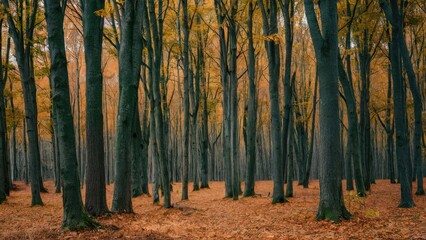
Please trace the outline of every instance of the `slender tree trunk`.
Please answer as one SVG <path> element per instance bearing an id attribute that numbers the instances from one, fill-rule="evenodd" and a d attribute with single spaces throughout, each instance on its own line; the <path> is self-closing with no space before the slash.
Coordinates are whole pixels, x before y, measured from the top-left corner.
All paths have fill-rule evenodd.
<path id="1" fill-rule="evenodd" d="M 94 227 L 98 225 L 88 217 L 83 207 L 77 170 L 77 162 L 73 120 L 69 95 L 69 89 L 67 63 L 64 39 L 63 22 L 65 5 L 61 7 L 60 1 L 50 0 L 46 0 L 45 5 L 49 47 L 51 67 L 50 76 L 53 88 L 53 107 L 55 111 L 58 128 L 59 146 L 61 153 L 61 173 L 63 181 L 63 201 L 64 215 L 62 227 L 74 230 Z"/>
<path id="2" fill-rule="evenodd" d="M 254 186 L 255 186 L 256 168 L 256 144 L 257 112 L 257 100 L 255 79 L 256 75 L 255 64 L 256 63 L 253 36 L 253 14 L 254 10 L 252 1 L 250 2 L 248 12 L 248 26 L 247 33 L 249 42 L 248 49 L 248 75 L 249 79 L 248 100 L 248 119 L 246 133 L 247 131 L 247 142 L 246 146 L 247 158 L 247 167 L 245 187 L 244 193 L 244 197 L 253 196 L 255 195 L 255 191 Z"/>
<path id="3" fill-rule="evenodd" d="M 27 152 L 27 136 L 26 131 L 27 133 L 26 126 L 26 122 L 24 118 L 23 123 L 22 133 L 23 139 L 23 156 L 25 165 L 25 169 L 24 180 L 26 184 L 29 184 L 29 162 Z"/>
<path id="4" fill-rule="evenodd" d="M 147 93 L 145 93 L 144 107 L 143 111 L 142 124 L 142 148 L 141 152 L 142 160 L 142 184 L 142 194 L 146 194 L 149 195 L 149 188 L 148 190 L 149 184 L 148 163 L 148 153 L 149 149 L 148 148 L 149 144 L 150 132 L 149 127 L 150 129 L 150 124 L 148 118 L 148 102 Z"/>
<path id="5" fill-rule="evenodd" d="M 152 37 L 151 42 L 153 44 L 153 49 L 149 50 L 152 46 L 148 46 L 148 52 L 151 51 L 150 66 L 152 72 L 151 82 L 152 80 L 151 96 L 153 99 L 154 117 L 156 129 L 156 135 L 158 159 L 163 192 L 164 204 L 164 208 L 171 208 L 170 190 L 169 177 L 168 164 L 164 132 L 163 112 L 162 108 L 160 86 L 161 76 L 160 72 L 162 64 L 162 39 L 163 33 L 162 29 L 163 19 L 163 1 L 159 0 L 156 4 L 153 0 L 149 0 L 147 8 L 144 2 L 142 9 L 144 17 L 144 23 L 145 29 L 151 29 L 151 31 L 146 31 L 149 35 L 149 37 Z M 158 16 L 157 18 L 155 6 L 158 6 Z M 152 34 L 148 33 L 152 31 Z"/>
<path id="6" fill-rule="evenodd" d="M 271 134 L 271 155 L 273 174 L 272 173 L 274 183 L 272 203 L 282 203 L 286 201 L 284 195 L 283 172 L 283 165 L 281 155 L 281 131 L 279 103 L 279 89 L 278 84 L 280 73 L 280 54 L 279 45 L 273 40 L 265 40 L 264 42 L 268 58 L 269 68 L 269 88 L 271 115 Z M 271 0 L 267 3 L 268 8 L 267 10 L 262 0 L 257 0 L 262 13 L 263 25 L 263 32 L 264 36 L 273 36 L 278 33 L 277 18 L 277 13 L 278 9 L 276 0 Z"/>
<path id="7" fill-rule="evenodd" d="M 311 127 L 311 137 L 308 156 L 307 161 L 306 169 L 304 178 L 303 183 L 304 188 L 308 188 L 309 184 L 309 179 L 310 175 L 313 156 L 314 145 L 315 135 L 316 116 L 317 102 L 318 82 L 319 78 L 318 73 L 318 67 L 316 67 L 315 85 L 314 89 L 313 102 L 312 118 Z"/>
<path id="8" fill-rule="evenodd" d="M 287 159 L 287 184 L 286 195 L 284 196 L 288 197 L 286 198 L 293 197 L 293 186 L 294 160 L 293 153 L 294 148 L 293 143 L 294 145 L 294 119 L 293 112 L 290 112 L 290 116 L 288 141 L 289 145 L 284 147 L 288 147 L 287 154 L 288 154 Z"/>
<path id="9" fill-rule="evenodd" d="M 395 178 L 394 157 L 394 140 L 393 136 L 394 132 L 394 126 L 393 121 L 391 124 L 391 109 L 392 87 L 392 72 L 390 64 L 388 67 L 388 86 L 387 97 L 386 118 L 385 122 L 386 126 L 387 140 L 386 144 L 387 150 L 387 154 L 388 168 L 390 183 L 393 184 L 397 182 L 395 182 L 396 176 Z"/>
<path id="10" fill-rule="evenodd" d="M 413 141 L 412 139 L 414 150 L 414 162 L 416 171 L 415 175 L 417 179 L 417 186 L 416 195 L 425 195 L 423 184 L 422 153 L 422 145 L 421 143 L 423 134 L 422 117 L 422 108 L 423 110 L 421 95 L 419 91 L 416 77 L 411 60 L 410 56 L 404 36 L 402 31 L 399 31 L 399 49 L 401 54 L 403 65 L 407 73 L 408 78 L 409 82 L 409 86 L 413 97 L 414 103 L 414 128 Z"/>
<path id="11" fill-rule="evenodd" d="M 348 139 L 346 153 L 346 158 L 349 163 L 347 163 L 351 166 L 347 168 L 347 171 L 352 171 L 352 164 L 353 162 L 356 187 L 357 194 L 362 197 L 366 196 L 365 187 L 363 176 L 361 159 L 360 154 L 360 146 L 358 126 L 358 120 L 356 106 L 356 101 L 352 85 L 348 78 L 349 75 L 345 72 L 342 60 L 339 55 L 338 59 L 339 79 L 341 84 L 345 95 L 348 121 Z"/>
<path id="12" fill-rule="evenodd" d="M 31 6 L 28 6 L 28 11 L 24 11 L 27 15 L 26 18 L 28 21 L 26 25 L 25 33 L 22 31 L 18 31 L 11 11 L 7 11 L 7 16 L 10 32 L 15 46 L 16 60 L 21 77 L 21 81 L 24 98 L 24 104 L 26 124 L 29 144 L 29 159 L 30 165 L 29 169 L 31 180 L 32 205 L 43 205 L 40 194 L 42 189 L 40 155 L 39 149 L 37 111 L 36 88 L 34 76 L 32 55 L 31 51 L 36 18 L 38 7 L 38 1 L 32 1 Z M 5 7 L 9 9 L 9 1 L 3 0 L 2 1 Z M 17 24 L 23 25 L 23 23 L 21 22 Z M 22 21 L 23 18 L 19 19 Z"/>
<path id="13" fill-rule="evenodd" d="M 293 5 L 292 0 L 284 0 L 285 2 L 281 6 L 284 18 L 285 28 L 285 40 L 286 44 L 285 55 L 285 68 L 283 77 L 284 95 L 284 111 L 282 125 L 282 159 L 283 171 L 286 172 L 285 169 L 287 162 L 288 152 L 287 154 L 288 146 L 288 139 L 289 131 L 290 115 L 292 110 L 291 106 L 292 98 L 291 73 L 291 67 L 293 40 L 293 30 L 291 20 L 292 22 L 291 16 L 293 11 L 290 11 L 290 1 L 292 6 Z M 279 1 L 282 3 L 282 0 Z M 293 7 L 291 9 L 293 10 Z"/>
<path id="14" fill-rule="evenodd" d="M 132 188 L 131 184 L 132 174 L 131 170 L 132 152 L 132 132 L 134 128 L 135 120 L 137 112 L 138 89 L 140 76 L 140 69 L 142 58 L 142 15 L 145 8 L 140 4 L 144 5 L 143 1 L 139 0 L 127 0 L 124 5 L 124 15 L 122 19 L 121 32 L 121 38 L 119 54 L 119 81 L 120 89 L 119 110 L 117 122 L 116 163 L 116 170 L 114 191 L 112 209 L 113 212 L 133 212 L 132 203 Z"/>
<path id="15" fill-rule="evenodd" d="M 5 82 L 1 78 L 0 87 L 0 204 L 6 200 L 7 190 L 8 187 L 6 177 L 7 179 L 7 168 L 6 164 L 7 154 L 7 145 L 6 136 L 7 132 L 6 127 L 6 107 L 5 103 L 4 92 Z M 0 57 L 1 55 L 1 50 L 0 52 Z M 1 69 L 0 73 L 2 73 Z M 0 59 L 1 61 L 1 56 Z M 1 77 L 2 78 L 2 74 Z"/>
<path id="16" fill-rule="evenodd" d="M 136 197 L 142 195 L 142 181 L 143 169 L 142 160 L 143 162 L 142 155 L 142 146 L 143 148 L 142 134 L 139 115 L 139 111 L 137 107 L 136 107 L 133 126 L 132 135 L 131 152 L 132 156 L 131 161 L 132 159 L 132 197 Z"/>
<path id="17" fill-rule="evenodd" d="M 229 75 L 230 89 L 229 107 L 230 113 L 230 127 L 231 149 L 232 171 L 232 194 L 234 200 L 238 200 L 240 189 L 239 166 L 239 153 L 238 110 L 238 95 L 237 88 L 238 90 L 237 67 L 237 36 L 238 32 L 236 20 L 236 15 L 238 7 L 238 0 L 231 0 L 230 5 L 230 18 L 228 22 L 229 60 L 229 66 L 228 71 Z"/>
<path id="18" fill-rule="evenodd" d="M 400 62 L 401 57 L 399 49 L 399 45 L 402 44 L 399 37 L 402 30 L 400 20 L 400 16 L 397 0 L 391 0 L 392 22 L 392 39 L 390 53 L 392 69 L 393 88 L 394 112 L 396 135 L 396 155 L 398 167 L 398 178 L 401 188 L 401 201 L 398 207 L 409 208 L 414 206 L 411 190 L 411 183 L 410 174 L 411 162 L 409 157 L 408 159 L 409 145 L 407 137 L 406 118 L 406 105 L 404 97 L 404 87 Z"/>
<path id="19" fill-rule="evenodd" d="M 184 38 L 183 45 L 184 43 L 183 50 L 184 89 L 184 135 L 183 157 L 182 170 L 182 200 L 188 200 L 188 182 L 189 162 L 188 157 L 189 159 L 189 116 L 189 87 L 190 81 L 189 76 L 190 78 L 189 71 L 189 41 L 188 12 L 187 0 L 181 0 L 182 7 L 183 13 L 183 26 Z"/>

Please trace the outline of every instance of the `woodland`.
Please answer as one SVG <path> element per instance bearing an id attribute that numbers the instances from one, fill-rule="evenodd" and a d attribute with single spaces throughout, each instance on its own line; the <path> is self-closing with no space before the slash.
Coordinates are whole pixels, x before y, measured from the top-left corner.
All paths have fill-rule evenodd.
<path id="1" fill-rule="evenodd" d="M 87 238 L 198 239 L 426 239 L 426 200 L 424 183 L 426 166 L 426 0 L 74 0 L 0 0 L 0 239 L 83 239 Z"/>

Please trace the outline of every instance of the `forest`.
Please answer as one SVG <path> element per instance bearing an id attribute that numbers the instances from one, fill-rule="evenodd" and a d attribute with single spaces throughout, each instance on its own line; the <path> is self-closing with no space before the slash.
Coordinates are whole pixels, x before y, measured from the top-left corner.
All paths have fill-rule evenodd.
<path id="1" fill-rule="evenodd" d="M 73 0 L 0 0 L 0 239 L 83 239 L 87 238 L 194 239 L 426 239 L 426 200 L 424 183 L 426 171 L 426 0 Z"/>

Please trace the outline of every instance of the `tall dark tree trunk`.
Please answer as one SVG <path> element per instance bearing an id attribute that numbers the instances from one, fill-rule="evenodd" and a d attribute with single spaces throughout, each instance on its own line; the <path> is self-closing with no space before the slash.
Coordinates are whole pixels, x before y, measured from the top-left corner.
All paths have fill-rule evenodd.
<path id="1" fill-rule="evenodd" d="M 369 45 L 368 41 L 367 30 L 364 30 L 363 35 L 363 41 L 364 42 L 360 43 L 361 47 L 359 53 L 359 59 L 361 78 L 360 116 L 360 132 L 361 160 L 363 168 L 362 171 L 364 180 L 365 190 L 370 190 L 371 182 L 371 167 L 372 163 L 371 152 L 370 114 L 369 110 L 370 90 L 370 63 L 371 59 Z"/>
<path id="2" fill-rule="evenodd" d="M 422 117 L 422 112 L 423 108 L 421 95 L 419 91 L 415 72 L 414 71 L 410 56 L 404 36 L 402 29 L 398 34 L 400 44 L 399 49 L 401 54 L 403 65 L 407 73 L 408 78 L 409 82 L 409 86 L 413 97 L 414 103 L 414 132 L 412 141 L 414 146 L 414 154 L 415 174 L 415 178 L 417 178 L 417 186 L 416 195 L 425 195 L 423 184 L 423 168 L 422 163 L 423 159 L 422 154 L 422 142 L 421 144 L 423 134 Z M 400 22 L 403 22 L 402 18 Z M 413 176 L 414 179 L 414 173 Z"/>
<path id="3" fill-rule="evenodd" d="M 253 14 L 254 10 L 252 1 L 250 2 L 248 12 L 247 31 L 247 35 L 249 43 L 248 48 L 248 77 L 249 81 L 248 98 L 248 118 L 246 131 L 247 135 L 246 147 L 247 159 L 247 167 L 245 187 L 244 193 L 244 197 L 253 196 L 255 195 L 255 191 L 254 186 L 255 186 L 256 166 L 256 144 L 257 112 L 257 101 L 256 86 L 255 82 L 256 74 L 255 66 L 256 62 L 254 45 L 253 36 Z"/>
<path id="4" fill-rule="evenodd" d="M 292 110 L 290 113 L 289 131 L 288 138 L 288 146 L 284 146 L 288 148 L 286 152 L 287 152 L 287 182 L 286 197 L 293 197 L 293 187 L 294 159 L 294 133 L 294 118 Z"/>
<path id="5" fill-rule="evenodd" d="M 396 179 L 395 175 L 394 160 L 394 137 L 393 139 L 394 131 L 394 127 L 393 120 L 391 124 L 391 111 L 392 89 L 392 76 L 391 78 L 392 72 L 390 64 L 388 67 L 388 85 L 387 96 L 386 117 L 385 124 L 387 137 L 386 148 L 387 148 L 386 153 L 388 164 L 388 176 L 390 180 L 391 185 L 392 184 L 396 183 L 395 179 Z"/>
<path id="6" fill-rule="evenodd" d="M 318 66 L 320 93 L 320 139 L 320 151 L 321 161 L 319 165 L 320 195 L 320 201 L 317 216 L 317 220 L 321 220 L 325 219 L 337 222 L 342 218 L 346 219 L 350 218 L 350 214 L 347 210 L 344 203 L 341 178 L 341 162 L 339 159 L 340 141 L 338 124 L 339 126 L 338 85 L 338 39 L 337 0 L 323 1 L 319 1 L 320 16 L 322 24 L 320 29 L 312 0 L 304 0 L 305 11 L 313 43 Z"/>
<path id="7" fill-rule="evenodd" d="M 282 125 L 283 125 L 282 130 L 282 159 L 283 171 L 286 172 L 285 169 L 287 162 L 288 152 L 287 154 L 288 144 L 289 127 L 290 119 L 290 113 L 292 110 L 291 104 L 292 100 L 291 71 L 292 58 L 293 38 L 293 26 L 292 22 L 295 22 L 291 19 L 291 15 L 293 15 L 293 0 L 286 0 L 282 3 L 283 0 L 279 0 L 284 18 L 285 28 L 285 40 L 286 44 L 285 55 L 285 67 L 283 76 L 284 96 L 284 111 Z M 291 9 L 289 8 L 291 3 Z"/>
<path id="8" fill-rule="evenodd" d="M 184 35 L 183 46 L 183 53 L 184 89 L 184 126 L 183 130 L 184 138 L 182 172 L 182 200 L 188 200 L 188 184 L 189 160 L 188 162 L 189 154 L 189 108 L 189 86 L 190 82 L 189 67 L 189 35 L 188 16 L 188 12 L 187 0 L 181 0 L 183 15 L 182 19 L 183 23 L 183 31 Z"/>
<path id="9" fill-rule="evenodd" d="M 230 87 L 229 109 L 230 113 L 229 115 L 230 117 L 231 149 L 232 171 L 232 183 L 233 199 L 237 201 L 240 191 L 239 162 L 239 135 L 238 112 L 238 94 L 237 89 L 238 89 L 237 66 L 237 44 L 238 26 L 236 20 L 236 15 L 238 8 L 238 0 L 231 0 L 230 5 L 230 14 L 228 24 L 228 32 L 229 54 L 229 68 L 228 68 Z"/>
<path id="10" fill-rule="evenodd" d="M 317 95 L 318 89 L 317 91 L 319 79 L 318 72 L 318 67 L 316 67 L 315 85 L 314 90 L 313 101 L 312 105 L 313 107 L 312 112 L 311 133 L 310 135 L 311 137 L 309 144 L 309 149 L 307 161 L 305 174 L 303 182 L 304 189 L 309 187 L 309 179 L 310 175 L 313 156 L 314 143 L 315 137 L 316 114 L 317 104 Z"/>
<path id="11" fill-rule="evenodd" d="M 7 157 L 7 142 L 6 137 L 7 133 L 6 124 L 6 108 L 4 95 L 4 91 L 6 83 L 3 78 L 3 68 L 1 60 L 1 42 L 0 45 L 0 68 L 1 66 L 0 73 L 0 129 L 0 204 L 6 200 L 7 190 L 8 186 L 7 185 L 7 167 L 6 163 Z M 2 21 L 0 21 L 0 28 L 2 25 Z M 0 40 L 1 38 L 1 32 L 0 34 Z"/>
<path id="12" fill-rule="evenodd" d="M 131 156 L 132 164 L 132 197 L 136 197 L 143 194 L 142 187 L 143 163 L 142 149 L 143 147 L 142 133 L 141 129 L 138 106 L 135 110 L 136 112 L 134 118 L 133 128 L 132 133 L 131 153 L 132 157 Z"/>
<path id="13" fill-rule="evenodd" d="M 279 44 L 273 40 L 269 39 L 264 42 L 267 53 L 269 66 L 269 90 L 271 110 L 271 127 L 273 130 L 271 133 L 271 158 L 274 170 L 273 175 L 273 182 L 274 182 L 272 203 L 282 203 L 286 201 L 284 195 L 283 172 L 283 165 L 281 155 L 281 131 L 279 103 L 279 89 L 278 85 L 280 73 L 280 55 Z M 263 25 L 263 32 L 264 36 L 274 36 L 278 33 L 277 18 L 277 13 L 278 9 L 276 0 L 269 0 L 268 4 L 264 4 L 263 0 L 257 0 L 262 13 Z M 268 9 L 265 9 L 267 5 Z"/>
<path id="14" fill-rule="evenodd" d="M 11 151 L 10 156 L 13 160 L 13 162 L 12 181 L 15 181 L 19 179 L 19 174 L 18 163 L 16 143 L 16 133 L 17 125 L 15 121 L 12 121 L 12 125 L 11 142 Z M 14 82 L 10 81 L 10 93 L 11 95 L 9 100 L 10 104 L 11 115 L 14 116 L 15 114 L 15 107 L 13 93 L 13 83 Z M 5 58 L 6 66 L 7 66 L 9 61 L 10 47 L 10 38 L 7 38 L 6 55 L 6 60 Z M 7 68 L 4 75 L 4 79 L 7 80 Z M 0 37 L 1 39 L 1 35 L 0 33 Z M 1 22 L 0 25 L 1 27 Z M 1 55 L 1 50 L 0 53 Z"/>
<path id="15" fill-rule="evenodd" d="M 398 3 L 396 0 L 391 0 L 390 7 L 388 0 L 380 0 L 380 4 L 387 18 L 392 25 L 392 39 L 390 51 L 391 64 L 392 68 L 393 90 L 395 127 L 396 137 L 396 154 L 398 169 L 398 179 L 401 189 L 401 201 L 398 207 L 406 208 L 410 208 L 414 206 L 414 203 L 412 195 L 411 178 L 411 161 L 409 157 L 409 142 L 407 137 L 408 135 L 406 112 L 406 104 L 404 96 L 404 83 L 402 78 L 400 45 L 404 43 L 402 40 L 402 26 Z"/>
<path id="16" fill-rule="evenodd" d="M 22 141 L 23 145 L 23 155 L 25 166 L 24 181 L 28 186 L 29 180 L 29 162 L 27 152 L 27 136 L 26 131 L 27 133 L 26 126 L 26 121 L 24 118 L 23 123 L 22 133 L 23 139 Z"/>
<path id="17" fill-rule="evenodd" d="M 230 81 L 228 75 L 228 48 L 226 38 L 226 36 L 223 25 L 225 21 L 226 17 L 226 12 L 223 5 L 223 2 L 219 0 L 214 1 L 217 20 L 219 26 L 218 33 L 219 31 L 220 57 L 220 70 L 222 89 L 223 96 L 222 100 L 223 116 L 223 135 L 222 135 L 224 171 L 225 189 L 225 198 L 229 198 L 233 197 L 232 182 L 232 173 L 231 150 L 231 134 L 230 111 Z"/>
<path id="18" fill-rule="evenodd" d="M 87 155 L 86 195 L 85 206 L 87 211 L 94 216 L 99 216 L 105 214 L 108 210 L 106 202 L 106 190 L 105 177 L 104 154 L 103 124 L 102 103 L 102 49 L 103 27 L 104 18 L 94 12 L 104 8 L 105 0 L 84 0 L 83 21 L 86 70 L 86 157 Z M 83 164 L 83 160 L 80 162 Z"/>
<path id="19" fill-rule="evenodd" d="M 149 184 L 148 163 L 148 151 L 149 151 L 148 147 L 149 145 L 150 131 L 148 115 L 148 99 L 147 95 L 145 95 L 144 106 L 142 118 L 142 143 L 141 141 L 142 147 L 141 153 L 142 159 L 142 177 L 141 181 L 142 194 L 146 194 L 149 195 L 149 188 L 148 190 Z"/>
<path id="20" fill-rule="evenodd" d="M 138 95 L 138 90 L 140 75 L 140 68 L 142 60 L 142 15 L 145 8 L 142 0 L 127 0 L 124 5 L 124 14 L 122 19 L 121 32 L 121 38 L 119 54 L 119 78 L 120 92 L 117 125 L 116 158 L 116 168 L 115 183 L 112 207 L 112 212 L 133 212 L 132 205 L 131 167 L 132 159 L 132 133 L 137 115 Z"/>
<path id="21" fill-rule="evenodd" d="M 24 17 L 18 18 L 20 22 L 16 23 L 12 15 L 12 11 L 7 11 L 7 16 L 10 34 L 14 42 L 16 59 L 21 77 L 21 81 L 24 98 L 24 104 L 27 132 L 29 144 L 29 159 L 30 165 L 29 169 L 31 180 L 32 205 L 43 205 L 40 193 L 42 189 L 40 155 L 39 148 L 37 111 L 36 88 L 34 74 L 32 54 L 32 48 L 33 38 L 36 21 L 36 17 L 38 9 L 38 0 L 34 0 L 27 5 L 27 9 L 24 11 L 21 6 L 17 6 L 16 10 L 22 14 L 25 12 L 27 21 L 25 24 L 23 21 Z M 4 6 L 10 10 L 9 1 L 2 0 Z M 25 27 L 25 31 L 18 30 L 17 24 L 21 27 Z"/>
<path id="22" fill-rule="evenodd" d="M 166 139 L 164 136 L 164 122 L 160 88 L 162 59 L 163 23 L 163 4 L 162 0 L 156 2 L 153 0 L 148 0 L 148 7 L 146 7 L 144 2 L 142 9 L 144 17 L 144 25 L 147 32 L 150 28 L 152 33 L 150 36 L 152 37 L 151 42 L 153 45 L 153 50 L 147 50 L 152 52 L 151 54 L 150 67 L 152 72 L 151 79 L 152 82 L 151 95 L 153 102 L 155 126 L 156 126 L 156 133 L 157 151 L 159 162 L 158 160 L 159 166 L 158 167 L 161 178 L 164 202 L 164 207 L 167 208 L 171 207 L 170 190 L 168 164 L 168 156 L 166 150 Z M 156 11 L 156 6 L 159 9 Z"/>
<path id="23" fill-rule="evenodd" d="M 9 195 L 9 187 L 8 174 L 9 170 L 7 166 L 7 160 L 8 156 L 7 149 L 7 136 L 6 113 L 6 105 L 4 93 L 5 86 L 7 81 L 8 75 L 7 67 L 9 63 L 10 42 L 10 38 L 8 38 L 7 41 L 5 61 L 6 68 L 4 68 L 3 64 L 2 47 L 2 43 L 0 43 L 0 204 L 6 200 L 6 196 Z M 12 111 L 14 111 L 13 102 L 13 96 L 11 102 Z M 14 149 L 14 161 L 16 161 L 16 149 Z M 3 25 L 3 20 L 0 20 L 0 29 Z M 13 129 L 13 136 L 15 133 L 15 123 Z M 0 39 L 2 39 L 2 33 L 0 30 Z M 12 87 L 12 81 L 11 84 L 11 89 Z"/>
<path id="24" fill-rule="evenodd" d="M 62 1 L 62 7 L 60 1 L 54 0 L 46 0 L 44 3 L 48 34 L 48 39 L 51 65 L 50 76 L 53 88 L 53 107 L 55 111 L 58 128 L 59 147 L 61 152 L 61 177 L 63 180 L 63 203 L 64 215 L 62 227 L 74 230 L 94 227 L 98 225 L 89 218 L 83 207 L 77 168 L 77 161 L 73 121 L 69 93 L 69 89 L 67 63 L 64 39 L 63 22 L 65 14 L 66 1 Z"/>
<path id="25" fill-rule="evenodd" d="M 205 70 L 204 48 L 203 43 L 203 36 L 201 28 L 201 13 L 197 12 L 196 16 L 197 32 L 197 64 L 196 68 L 197 72 L 196 77 L 199 91 L 202 91 L 198 95 L 202 94 L 202 100 L 200 96 L 198 97 L 202 102 L 203 106 L 201 126 L 201 134 L 199 138 L 200 142 L 200 176 L 201 188 L 209 188 L 208 181 L 208 140 L 209 142 L 208 133 L 208 103 L 207 84 Z M 201 7 L 202 2 L 198 0 L 194 0 L 197 7 Z"/>
<path id="26" fill-rule="evenodd" d="M 358 126 L 358 119 L 356 107 L 356 101 L 352 84 L 349 80 L 348 73 L 345 72 L 342 60 L 339 55 L 338 59 L 339 79 L 343 89 L 345 97 L 346 103 L 348 123 L 348 136 L 346 154 L 346 160 L 350 163 L 348 163 L 347 171 L 352 172 L 352 164 L 353 162 L 355 178 L 356 189 L 358 196 L 366 196 L 364 181 L 362 173 L 362 167 L 360 153 L 360 146 Z"/>

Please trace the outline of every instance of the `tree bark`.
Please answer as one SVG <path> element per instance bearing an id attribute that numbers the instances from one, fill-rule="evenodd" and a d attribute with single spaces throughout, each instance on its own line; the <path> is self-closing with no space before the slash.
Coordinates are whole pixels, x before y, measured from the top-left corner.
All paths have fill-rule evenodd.
<path id="1" fill-rule="evenodd" d="M 357 194 L 362 197 L 366 196 L 364 181 L 363 176 L 361 160 L 360 155 L 360 147 L 358 125 L 358 119 L 356 107 L 356 101 L 352 85 L 350 81 L 348 80 L 348 76 L 344 69 L 342 59 L 338 56 L 339 79 L 343 89 L 346 101 L 347 114 L 348 122 L 348 136 L 346 154 L 346 160 L 350 162 L 348 164 L 351 166 L 347 168 L 347 171 L 352 171 L 352 164 L 353 162 L 354 169 L 356 188 Z"/>
<path id="2" fill-rule="evenodd" d="M 86 72 L 86 153 L 87 157 L 86 194 L 85 206 L 87 211 L 93 216 L 99 216 L 104 214 L 109 211 L 106 202 L 106 190 L 105 177 L 104 154 L 103 124 L 102 103 L 102 49 L 103 27 L 103 17 L 96 14 L 95 12 L 104 8 L 105 0 L 85 0 L 83 15 L 84 43 L 85 50 Z M 84 170 L 84 161 L 79 161 L 81 162 Z M 82 170 L 81 176 L 84 175 Z"/>
<path id="3" fill-rule="evenodd" d="M 120 89 L 119 110 L 117 122 L 116 161 L 115 183 L 112 208 L 112 212 L 133 212 L 132 205 L 131 167 L 132 157 L 132 132 L 134 127 L 137 110 L 138 89 L 140 76 L 140 68 L 142 60 L 142 16 L 144 8 L 141 4 L 144 5 L 143 1 L 139 0 L 127 0 L 124 5 L 124 15 L 122 19 L 121 32 L 122 36 L 120 44 L 119 57 L 119 81 Z"/>
<path id="4" fill-rule="evenodd" d="M 40 193 L 42 189 L 40 157 L 38 135 L 36 88 L 34 76 L 33 61 L 31 52 L 36 19 L 38 7 L 38 0 L 33 0 L 31 4 L 28 8 L 26 19 L 28 20 L 25 31 L 18 31 L 16 25 L 24 26 L 23 22 L 15 23 L 13 16 L 11 11 L 7 11 L 7 16 L 10 33 L 15 45 L 15 49 L 16 59 L 21 77 L 21 81 L 24 98 L 24 104 L 27 132 L 29 144 L 29 160 L 30 164 L 29 169 L 31 180 L 32 205 L 43 205 Z M 9 1 L 3 0 L 2 1 L 5 7 L 9 10 Z M 21 22 L 24 18 L 20 18 Z"/>
<path id="5" fill-rule="evenodd" d="M 61 6 L 61 2 L 54 0 L 45 0 L 45 11 L 48 33 L 48 39 L 51 65 L 50 78 L 53 84 L 53 107 L 55 111 L 58 128 L 59 146 L 61 153 L 61 177 L 63 180 L 63 201 L 64 215 L 62 227 L 72 230 L 77 230 L 87 228 L 93 228 L 98 225 L 88 217 L 84 209 L 81 196 L 79 179 L 77 169 L 77 161 L 73 120 L 69 95 L 69 89 L 67 63 L 64 39 L 63 23 L 65 6 Z"/>
<path id="6" fill-rule="evenodd" d="M 304 0 L 305 11 L 318 64 L 318 68 L 320 89 L 320 139 L 320 151 L 321 161 L 319 165 L 320 195 L 320 201 L 317 216 L 317 220 L 323 220 L 325 219 L 337 222 L 342 218 L 346 219 L 350 218 L 350 214 L 347 210 L 344 203 L 341 179 L 341 163 L 339 159 L 340 141 L 338 124 L 339 126 L 338 85 L 338 47 L 337 0 L 323 1 L 319 1 L 320 16 L 322 24 L 320 29 L 314 8 L 314 4 L 312 0 Z"/>
<path id="7" fill-rule="evenodd" d="M 283 172 L 283 165 L 281 155 L 281 134 L 279 102 L 279 89 L 278 84 L 280 72 L 280 55 L 279 44 L 273 40 L 269 39 L 264 41 L 265 47 L 267 52 L 269 67 L 269 93 L 271 113 L 271 137 L 271 156 L 273 171 L 273 182 L 274 182 L 272 202 L 273 204 L 286 202 L 284 195 Z M 263 25 L 263 32 L 264 36 L 270 36 L 274 37 L 278 32 L 277 13 L 278 9 L 276 0 L 268 0 L 268 9 L 267 10 L 263 0 L 257 0 L 262 13 Z"/>
<path id="8" fill-rule="evenodd" d="M 257 112 L 257 100 L 255 79 L 256 75 L 255 62 L 256 62 L 255 55 L 254 43 L 253 38 L 253 14 L 254 10 L 252 1 L 250 2 L 248 12 L 247 32 L 249 44 L 248 47 L 248 77 L 249 81 L 248 98 L 248 118 L 246 131 L 247 133 L 246 150 L 247 156 L 247 167 L 245 187 L 244 193 L 244 197 L 254 196 L 255 192 L 254 185 L 255 187 L 256 167 L 256 144 Z"/>

